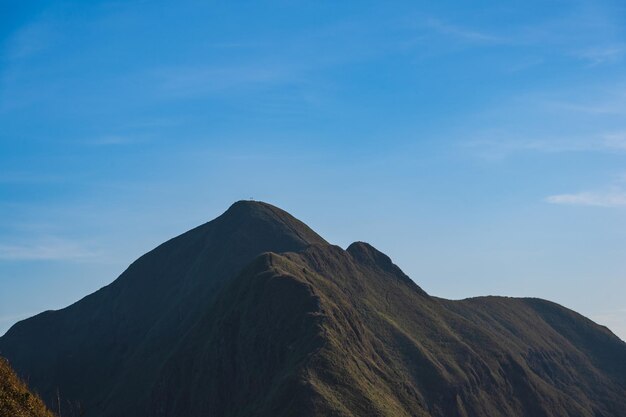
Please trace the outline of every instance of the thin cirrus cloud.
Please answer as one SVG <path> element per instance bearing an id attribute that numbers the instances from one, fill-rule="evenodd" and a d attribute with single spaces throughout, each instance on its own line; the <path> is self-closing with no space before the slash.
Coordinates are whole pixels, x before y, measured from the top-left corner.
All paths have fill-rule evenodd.
<path id="1" fill-rule="evenodd" d="M 544 137 L 530 137 L 512 135 L 507 132 L 490 132 L 482 133 L 478 132 L 477 139 L 470 140 L 463 143 L 464 147 L 477 150 L 479 156 L 489 159 L 499 159 L 520 152 L 559 153 L 568 152 L 588 152 L 620 154 L 626 151 L 626 133 L 622 132 L 580 136 L 569 135 Z"/>
<path id="2" fill-rule="evenodd" d="M 626 131 L 620 132 L 608 134 L 604 136 L 604 145 L 608 147 L 613 149 L 626 150 Z"/>
<path id="3" fill-rule="evenodd" d="M 19 171 L 17 172 L 6 172 L 0 175 L 0 184 L 44 184 L 57 183 L 66 179 L 62 176 L 57 174 L 35 173 L 24 171 Z"/>
<path id="4" fill-rule="evenodd" d="M 509 40 L 503 37 L 452 24 L 449 23 L 437 18 L 428 18 L 425 22 L 425 27 L 431 29 L 436 33 L 454 38 L 460 40 L 472 43 L 489 44 L 498 44 L 509 43 Z"/>
<path id="5" fill-rule="evenodd" d="M 139 143 L 143 143 L 149 139 L 148 135 L 105 135 L 83 141 L 82 144 L 94 146 L 113 146 L 130 145 Z"/>
<path id="6" fill-rule="evenodd" d="M 626 80 L 621 78 L 591 86 L 533 92 L 511 98 L 495 107 L 484 110 L 476 116 L 489 121 L 495 127 L 485 130 L 481 127 L 471 134 L 471 139 L 464 141 L 464 145 L 477 151 L 478 156 L 493 159 L 499 159 L 521 152 L 559 153 L 582 152 L 621 154 L 626 150 L 626 124 L 624 117 L 626 113 Z M 524 114 L 523 123 L 508 116 L 513 113 Z"/>
<path id="7" fill-rule="evenodd" d="M 16 61 L 30 58 L 43 51 L 52 44 L 56 34 L 51 21 L 47 20 L 39 20 L 24 26 L 14 33 L 6 44 L 5 53 L 5 57 L 12 61 Z"/>
<path id="8" fill-rule="evenodd" d="M 46 238 L 32 242 L 13 244 L 0 244 L 0 260 L 7 261 L 92 261 L 101 258 L 99 253 L 90 249 L 83 244 L 62 239 L 54 238 Z"/>
<path id="9" fill-rule="evenodd" d="M 593 66 L 614 62 L 622 59 L 626 53 L 626 45 L 610 44 L 608 45 L 602 45 L 588 48 L 574 53 L 574 56 L 578 58 L 586 61 Z"/>
<path id="10" fill-rule="evenodd" d="M 612 190 L 596 192 L 583 192 L 571 194 L 560 194 L 548 196 L 546 199 L 547 202 L 552 204 L 571 205 L 583 206 L 604 207 L 613 207 L 622 208 L 626 207 L 626 191 L 619 189 L 612 189 Z"/>
<path id="11" fill-rule="evenodd" d="M 476 30 L 466 26 L 459 25 L 434 17 L 427 18 L 423 26 L 440 35 L 470 44 L 526 48 L 531 47 L 543 48 L 543 52 L 550 56 L 554 54 L 576 58 L 592 66 L 618 62 L 626 55 L 626 47 L 619 36 L 621 25 L 612 15 L 608 14 L 600 7 L 589 4 L 582 7 L 574 7 L 571 13 L 563 16 L 542 19 L 522 25 L 514 25 L 505 32 L 495 29 L 491 31 Z"/>
<path id="12" fill-rule="evenodd" d="M 295 81 L 294 71 L 286 66 L 264 66 L 252 65 L 250 66 L 218 67 L 207 66 L 162 68 L 152 72 L 158 90 L 163 95 L 176 98 L 191 97 L 212 94 L 222 94 L 245 88 L 275 86 Z"/>

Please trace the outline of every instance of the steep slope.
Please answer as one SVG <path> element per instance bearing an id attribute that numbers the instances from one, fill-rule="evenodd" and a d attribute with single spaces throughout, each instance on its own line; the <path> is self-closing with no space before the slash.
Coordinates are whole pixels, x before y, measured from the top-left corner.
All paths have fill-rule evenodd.
<path id="1" fill-rule="evenodd" d="M 345 250 L 329 244 L 289 214 L 265 203 L 239 202 L 219 218 L 174 239 L 143 256 L 110 285 L 62 311 L 45 313 L 15 325 L 0 341 L 0 349 L 51 405 L 58 385 L 62 397 L 80 403 L 88 416 L 187 417 L 339 416 L 352 417 L 386 416 L 463 417 L 624 417 L 626 408 L 626 344 L 605 328 L 565 308 L 543 300 L 490 297 L 453 301 L 430 297 L 384 255 L 366 243 L 355 243 Z"/>
<path id="2" fill-rule="evenodd" d="M 222 216 L 165 243 L 135 261 L 116 281 L 63 310 L 45 312 L 15 325 L 0 340 L 0 352 L 9 358 L 20 374 L 27 377 L 49 405 L 56 397 L 58 387 L 63 397 L 79 400 L 90 415 L 132 415 L 145 404 L 145 387 L 153 383 L 159 366 L 168 356 L 180 337 L 192 326 L 201 311 L 212 302 L 215 291 L 261 252 L 299 250 L 312 243 L 326 243 L 323 239 L 302 223 L 280 209 L 264 203 L 243 201 L 234 204 Z"/>
<path id="3" fill-rule="evenodd" d="M 36 395 L 30 392 L 26 384 L 17 377 L 6 359 L 0 357 L 0 417 L 54 417 L 53 413 L 48 410 L 41 399 Z"/>
<path id="4" fill-rule="evenodd" d="M 492 417 L 623 416 L 626 409 L 626 345 L 604 328 L 571 311 L 542 300 L 492 297 L 449 302 L 426 295 L 384 255 L 365 243 L 355 243 L 346 251 L 330 245 L 314 245 L 299 253 L 263 254 L 221 292 L 216 304 L 189 333 L 164 368 L 159 383 L 153 388 L 151 416 L 359 416 L 488 416 Z"/>

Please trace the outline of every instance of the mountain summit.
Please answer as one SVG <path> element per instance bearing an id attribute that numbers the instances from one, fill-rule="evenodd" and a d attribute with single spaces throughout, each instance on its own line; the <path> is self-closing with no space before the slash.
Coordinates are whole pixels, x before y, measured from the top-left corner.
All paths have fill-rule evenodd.
<path id="1" fill-rule="evenodd" d="M 0 340 L 0 351 L 49 405 L 61 395 L 68 415 L 79 408 L 88 416 L 188 417 L 317 416 L 531 417 L 584 416 L 623 417 L 626 409 L 626 344 L 606 329 L 571 311 L 545 300 L 489 297 L 452 301 L 429 296 L 382 253 L 366 243 L 357 242 L 344 249 L 330 244 L 304 224 L 284 211 L 266 203 L 245 201 L 234 203 L 224 214 L 163 244 L 135 261 L 116 281 L 63 310 L 45 312 L 15 325 Z"/>

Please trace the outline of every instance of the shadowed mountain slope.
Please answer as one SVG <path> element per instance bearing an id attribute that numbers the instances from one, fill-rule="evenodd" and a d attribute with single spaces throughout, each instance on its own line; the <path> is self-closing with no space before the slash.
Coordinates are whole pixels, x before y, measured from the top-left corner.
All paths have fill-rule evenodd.
<path id="1" fill-rule="evenodd" d="M 78 399 L 92 415 L 137 415 L 134 407 L 141 407 L 146 389 L 156 377 L 158 369 L 178 340 L 194 322 L 199 313 L 211 304 L 216 290 L 261 252 L 299 250 L 312 243 L 325 244 L 324 240 L 302 223 L 280 209 L 264 203 L 242 201 L 235 204 L 220 217 L 164 243 L 135 261 L 116 281 L 63 310 L 45 312 L 16 324 L 0 340 L 0 352 L 10 359 L 16 370 L 28 378 L 47 403 L 53 402 L 58 387 L 65 398 Z"/>
<path id="2" fill-rule="evenodd" d="M 66 309 L 43 314 L 15 325 L 0 341 L 0 349 L 23 375 L 29 375 L 33 386 L 49 399 L 58 385 L 62 395 L 84 404 L 88 416 L 200 417 L 299 416 L 566 417 L 624 417 L 626 408 L 626 344 L 605 328 L 565 308 L 543 300 L 490 297 L 451 301 L 429 296 L 384 255 L 366 243 L 354 243 L 346 250 L 329 244 L 290 215 L 265 203 L 239 202 L 217 219 L 170 241 L 136 261 L 117 281 Z"/>

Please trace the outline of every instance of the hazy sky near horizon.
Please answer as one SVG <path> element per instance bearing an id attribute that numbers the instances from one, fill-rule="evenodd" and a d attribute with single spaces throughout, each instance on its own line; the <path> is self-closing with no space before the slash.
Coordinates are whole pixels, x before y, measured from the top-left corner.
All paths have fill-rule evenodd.
<path id="1" fill-rule="evenodd" d="M 428 293 L 454 299 L 487 294 L 542 297 L 561 303 L 608 327 L 626 340 L 626 3 L 619 1 L 336 2 L 84 1 L 4 1 L 0 2 L 0 335 L 17 321 L 47 309 L 60 309 L 114 280 L 133 260 L 163 241 L 223 213 L 233 201 L 252 197 L 285 208 L 332 242 L 344 247 L 356 240 L 367 241 L 386 253 Z"/>

